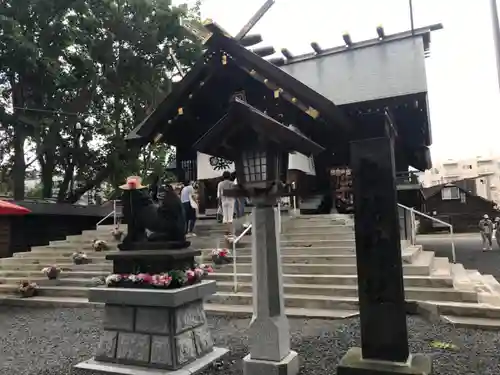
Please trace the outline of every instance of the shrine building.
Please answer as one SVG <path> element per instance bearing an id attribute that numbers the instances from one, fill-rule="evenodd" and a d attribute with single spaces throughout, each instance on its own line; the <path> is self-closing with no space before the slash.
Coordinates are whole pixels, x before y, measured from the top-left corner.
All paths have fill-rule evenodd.
<path id="1" fill-rule="evenodd" d="M 234 171 L 233 162 L 200 153 L 191 146 L 224 116 L 232 98 L 238 97 L 278 121 L 295 129 L 325 148 L 324 152 L 312 159 L 297 153 L 289 154 L 288 172 L 282 180 L 294 181 L 304 206 L 314 197 L 332 197 L 339 194 L 349 195 L 349 140 L 380 134 L 380 130 L 390 126 L 396 138 L 395 149 L 396 171 L 403 176 L 408 175 L 409 166 L 422 171 L 431 167 L 429 147 L 432 143 L 429 113 L 425 60 L 430 54 L 431 32 L 442 28 L 441 23 L 387 36 L 382 27 L 376 28 L 377 38 L 356 42 L 347 33 L 343 37 L 345 45 L 324 49 L 315 42 L 311 43 L 312 52 L 304 55 L 293 55 L 286 49 L 281 50 L 283 58 L 264 58 L 275 53 L 273 47 L 261 47 L 262 38 L 258 35 L 251 35 L 238 42 L 214 23 L 208 23 L 204 54 L 182 80 L 175 84 L 171 92 L 150 115 L 127 136 L 128 145 L 138 147 L 153 142 L 164 142 L 176 147 L 175 173 L 179 181 L 199 180 L 203 197 L 200 208 L 215 208 L 216 185 L 225 170 Z M 418 184 L 414 182 L 399 190 L 406 201 L 414 199 Z M 320 199 L 313 202 L 313 208 L 322 203 Z"/>

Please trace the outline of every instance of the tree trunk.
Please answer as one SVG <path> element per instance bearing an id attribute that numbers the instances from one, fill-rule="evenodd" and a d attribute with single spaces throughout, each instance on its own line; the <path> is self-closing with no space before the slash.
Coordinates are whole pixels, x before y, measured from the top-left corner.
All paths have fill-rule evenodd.
<path id="1" fill-rule="evenodd" d="M 38 160 L 41 166 L 42 198 L 52 198 L 52 192 L 54 183 L 53 178 L 55 167 L 55 162 L 52 157 L 45 154 L 45 160 Z M 38 158 L 41 159 L 43 158 Z"/>
<path id="2" fill-rule="evenodd" d="M 24 156 L 24 145 L 25 137 L 24 132 L 22 128 L 23 125 L 18 124 L 14 132 L 13 142 L 14 148 L 14 158 L 13 173 L 12 171 L 14 190 L 13 188 L 14 196 L 14 200 L 24 200 L 25 196 L 25 172 L 26 168 Z"/>
<path id="3" fill-rule="evenodd" d="M 68 192 L 68 188 L 70 184 L 73 180 L 74 169 L 74 165 L 75 164 L 71 163 L 66 168 L 64 173 L 64 177 L 62 182 L 59 188 L 57 199 L 58 202 L 64 202 L 66 196 Z"/>
<path id="4" fill-rule="evenodd" d="M 112 173 L 115 168 L 114 164 L 108 161 L 107 165 L 97 173 L 93 180 L 88 180 L 82 187 L 78 188 L 73 191 L 70 191 L 67 197 L 66 202 L 71 203 L 75 203 L 88 191 L 102 184 L 103 181 Z M 123 163 L 133 158 L 137 158 L 139 153 L 140 149 L 134 149 L 120 154 L 119 160 L 123 161 Z"/>

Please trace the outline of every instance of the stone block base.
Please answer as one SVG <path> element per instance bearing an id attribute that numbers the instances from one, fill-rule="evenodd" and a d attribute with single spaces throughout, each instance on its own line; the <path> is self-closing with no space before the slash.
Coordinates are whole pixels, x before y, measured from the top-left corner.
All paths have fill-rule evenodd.
<path id="1" fill-rule="evenodd" d="M 213 351 L 194 361 L 181 369 L 169 371 L 167 370 L 143 367 L 103 362 L 93 359 L 80 363 L 74 367 L 89 373 L 89 375 L 104 374 L 110 375 L 114 374 L 119 375 L 194 375 L 206 369 L 211 364 L 225 355 L 228 351 L 227 349 L 219 348 L 214 348 Z"/>
<path id="2" fill-rule="evenodd" d="M 381 361 L 363 360 L 361 348 L 355 348 L 350 349 L 342 359 L 337 369 L 337 375 L 392 375 L 396 374 L 417 375 L 430 375 L 432 371 L 432 363 L 430 357 L 420 354 L 412 355 L 407 364 L 403 364 Z"/>
<path id="3" fill-rule="evenodd" d="M 103 333 L 94 359 L 101 365 L 106 362 L 108 366 L 123 365 L 127 368 L 136 366 L 144 370 L 155 369 L 173 371 L 183 369 L 203 358 L 209 358 L 214 351 L 213 343 L 203 306 L 203 298 L 215 291 L 215 284 L 212 280 L 183 288 L 168 290 L 134 289 L 122 288 L 93 288 L 90 292 L 90 301 L 105 302 L 104 311 Z"/>
<path id="4" fill-rule="evenodd" d="M 293 351 L 290 351 L 289 355 L 279 362 L 258 360 L 252 359 L 250 354 L 246 356 L 243 360 L 243 371 L 244 375 L 297 375 L 299 371 L 299 358 L 297 353 Z"/>

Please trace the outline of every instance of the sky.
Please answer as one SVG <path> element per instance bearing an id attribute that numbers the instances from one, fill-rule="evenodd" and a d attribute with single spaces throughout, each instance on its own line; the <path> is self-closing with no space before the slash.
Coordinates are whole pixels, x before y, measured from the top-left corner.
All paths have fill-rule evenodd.
<path id="1" fill-rule="evenodd" d="M 431 153 L 434 161 L 492 155 L 500 155 L 500 126 L 496 125 L 500 108 L 500 92 L 497 78 L 489 0 L 413 0 L 415 28 L 442 22 L 444 29 L 431 33 L 431 56 L 426 62 L 430 115 L 433 138 Z M 348 30 L 354 42 L 376 37 L 375 27 L 383 25 L 387 35 L 410 29 L 409 4 L 407 0 L 276 0 L 276 3 L 251 32 L 262 34 L 265 44 L 274 46 L 276 50 L 287 48 L 294 54 L 310 52 L 310 42 L 315 41 L 325 48 L 343 45 L 342 34 Z M 265 0 L 204 0 L 202 7 L 202 19 L 211 18 L 232 35 L 236 34 Z"/>

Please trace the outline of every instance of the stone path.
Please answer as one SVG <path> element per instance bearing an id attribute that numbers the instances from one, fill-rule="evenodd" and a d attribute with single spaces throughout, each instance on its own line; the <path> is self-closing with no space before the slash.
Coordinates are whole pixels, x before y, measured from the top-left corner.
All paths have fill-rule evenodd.
<path id="1" fill-rule="evenodd" d="M 91 356 L 99 337 L 103 310 L 99 308 L 57 309 L 48 309 L 38 308 L 32 309 L 4 307 L 0 306 L 0 373 L 14 375 L 82 375 L 82 373 L 72 369 L 71 366 Z M 427 352 L 433 356 L 434 375 L 478 375 L 499 373 L 500 361 L 497 350 L 500 344 L 500 336 L 495 332 L 467 329 L 456 329 L 452 326 L 440 324 L 431 325 L 419 318 L 408 317 L 411 351 Z M 290 323 L 292 335 L 292 347 L 299 352 L 301 360 L 301 375 L 313 375 L 334 374 L 338 362 L 348 348 L 359 343 L 359 323 L 357 319 L 333 321 L 292 319 Z M 231 354 L 222 361 L 206 371 L 203 375 L 241 375 L 241 360 L 247 353 L 247 338 L 246 331 L 250 320 L 210 317 L 209 321 L 217 345 L 230 348 Z M 459 348 L 455 351 L 435 349 L 430 346 L 432 339 L 455 345 Z"/>

